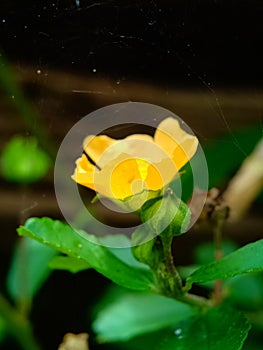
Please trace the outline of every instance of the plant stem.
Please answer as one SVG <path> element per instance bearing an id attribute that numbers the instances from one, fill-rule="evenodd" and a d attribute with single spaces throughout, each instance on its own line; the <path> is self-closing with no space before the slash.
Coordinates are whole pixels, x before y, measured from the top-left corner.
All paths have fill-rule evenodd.
<path id="1" fill-rule="evenodd" d="M 3 318 L 6 323 L 7 327 L 7 331 L 15 338 L 20 345 L 22 349 L 27 350 L 40 350 L 39 346 L 35 341 L 29 321 L 13 308 L 5 298 L 0 293 L 0 314 Z"/>
<path id="2" fill-rule="evenodd" d="M 181 294 L 182 290 L 182 281 L 180 275 L 177 270 L 174 264 L 174 259 L 172 253 L 172 237 L 167 239 L 166 238 L 161 236 L 162 243 L 163 245 L 163 249 L 165 264 L 166 271 L 169 282 L 170 288 L 172 292 L 177 294 Z"/>
<path id="3" fill-rule="evenodd" d="M 179 297 L 176 298 L 176 299 L 194 307 L 198 308 L 198 310 L 205 310 L 212 307 L 214 305 L 211 299 L 204 298 L 204 297 L 189 293 L 187 293 Z"/>
<path id="4" fill-rule="evenodd" d="M 173 257 L 172 252 L 172 239 L 165 239 L 164 237 L 160 237 L 162 238 L 164 258 L 165 260 L 165 272 L 163 275 L 168 283 L 169 287 L 168 291 L 166 285 L 165 283 L 164 285 L 166 288 L 163 290 L 164 294 L 167 293 L 167 296 L 175 299 L 197 308 L 199 310 L 203 310 L 212 307 L 212 301 L 200 296 L 189 293 L 185 293 L 184 291 L 181 277 L 175 266 Z"/>
<path id="5" fill-rule="evenodd" d="M 214 213 L 212 221 L 214 238 L 215 254 L 215 260 L 219 260 L 221 259 L 223 255 L 222 244 L 222 232 L 223 226 L 228 215 L 228 207 L 224 206 L 218 208 Z M 221 302 L 222 298 L 222 280 L 217 280 L 215 281 L 214 290 L 214 300 L 216 304 Z"/>
<path id="6" fill-rule="evenodd" d="M 172 253 L 172 242 L 167 241 L 164 243 L 163 241 L 163 248 L 165 260 L 165 264 L 167 273 L 167 279 L 169 284 L 170 290 L 167 294 L 172 293 L 167 297 L 172 297 L 177 300 L 185 303 L 189 305 L 194 307 L 200 311 L 206 310 L 211 307 L 213 304 L 212 300 L 207 299 L 203 297 L 193 294 L 189 293 L 185 293 L 183 286 L 181 277 L 174 264 L 174 261 Z"/>

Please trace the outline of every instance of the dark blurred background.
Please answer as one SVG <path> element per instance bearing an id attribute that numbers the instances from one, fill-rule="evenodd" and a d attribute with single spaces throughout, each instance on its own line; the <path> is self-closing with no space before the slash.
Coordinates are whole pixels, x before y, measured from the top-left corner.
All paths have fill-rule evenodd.
<path id="1" fill-rule="evenodd" d="M 140 1 L 115 0 L 99 1 L 81 0 L 27 1 L 1 1 L 0 22 L 1 46 L 9 59 L 18 64 L 23 62 L 44 69 L 57 69 L 78 72 L 82 74 L 94 74 L 121 79 L 134 79 L 154 81 L 175 85 L 187 85 L 198 84 L 201 79 L 214 86 L 230 84 L 233 86 L 262 85 L 262 58 L 261 54 L 263 29 L 262 23 L 263 5 L 262 1 L 234 1 L 206 0 L 202 1 L 158 0 Z"/>
<path id="2" fill-rule="evenodd" d="M 202 141 L 209 141 L 225 133 L 229 134 L 237 128 L 262 123 L 263 106 L 262 75 L 263 1 L 184 0 L 112 1 L 67 0 L 47 1 L 3 1 L 0 5 L 0 48 L 12 70 L 17 82 L 39 117 L 40 123 L 44 124 L 57 147 L 69 129 L 82 117 L 91 111 L 108 104 L 132 100 L 154 103 L 167 108 L 181 116 L 193 129 Z M 61 272 L 55 272 L 37 296 L 32 313 L 36 333 L 45 349 L 55 349 L 65 332 L 85 332 L 91 319 L 84 310 L 89 309 L 103 291 L 108 281 L 94 272 L 87 271 L 77 275 Z M 50 216 L 54 218 L 62 218 L 56 203 L 53 187 L 52 170 L 45 179 L 27 189 L 6 182 L 1 178 L 0 214 L 2 229 L 0 236 L 0 286 L 5 290 L 4 283 L 14 245 L 17 239 L 15 228 L 30 216 Z M 31 134 L 32 128 L 24 123 L 13 105 L 12 98 L 1 91 L 0 101 L 1 115 L 0 143 L 1 149 L 14 134 Z M 259 223 L 252 216 L 239 227 L 237 240 L 246 241 L 243 236 L 250 230 L 251 238 L 258 234 Z M 191 262 L 191 246 L 187 237 L 179 240 L 179 264 Z M 15 349 L 15 345 L 7 343 L 6 349 Z M 202 237 L 194 237 L 195 241 L 207 239 Z"/>

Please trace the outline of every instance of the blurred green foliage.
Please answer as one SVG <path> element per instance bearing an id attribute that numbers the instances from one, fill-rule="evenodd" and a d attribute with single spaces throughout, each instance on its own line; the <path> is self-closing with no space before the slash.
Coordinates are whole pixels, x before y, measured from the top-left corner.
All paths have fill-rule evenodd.
<path id="1" fill-rule="evenodd" d="M 49 157 L 38 145 L 36 138 L 32 137 L 28 137 L 14 136 L 8 143 L 5 147 L 2 153 L 1 158 L 1 172 L 4 179 L 8 181 L 15 182 L 23 184 L 28 184 L 39 180 L 46 175 L 48 170 L 51 165 L 51 161 Z"/>
<path id="2" fill-rule="evenodd" d="M 153 332 L 172 325 L 195 314 L 194 310 L 189 306 L 172 299 L 157 295 L 151 294 L 131 292 L 117 287 L 112 287 L 105 295 L 101 302 L 103 306 L 96 313 L 95 319 L 93 323 L 93 328 L 101 342 L 126 341 L 141 334 Z"/>
<path id="3" fill-rule="evenodd" d="M 156 350 L 169 350 L 173 349 L 180 350 L 202 350 L 206 349 L 213 350 L 240 350 L 247 335 L 250 328 L 250 324 L 242 313 L 234 309 L 228 304 L 211 309 L 205 313 L 190 317 L 177 323 L 172 326 L 164 328 L 158 331 L 137 337 L 128 342 L 119 344 L 118 349 L 127 350 L 143 350 L 147 349 Z"/>
<path id="4" fill-rule="evenodd" d="M 9 294 L 18 306 L 23 305 L 31 304 L 31 303 L 35 295 L 44 282 L 48 277 L 52 270 L 48 266 L 49 261 L 58 254 L 55 250 L 39 243 L 39 242 L 25 238 L 24 239 L 19 240 L 15 250 L 8 274 L 7 279 L 7 289 Z"/>

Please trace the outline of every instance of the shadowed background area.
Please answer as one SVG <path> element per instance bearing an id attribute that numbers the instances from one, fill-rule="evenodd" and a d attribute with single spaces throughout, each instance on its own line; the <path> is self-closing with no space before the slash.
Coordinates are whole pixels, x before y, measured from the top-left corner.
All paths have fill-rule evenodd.
<path id="1" fill-rule="evenodd" d="M 22 2 L 16 1 L 1 3 L 1 44 L 11 60 L 18 62 L 25 61 L 32 64 L 35 68 L 69 70 L 83 74 L 95 73 L 99 76 L 114 77 L 118 80 L 147 80 L 164 84 L 198 85 L 202 80 L 214 86 L 230 84 L 232 86 L 261 84 L 261 40 L 263 32 L 261 21 L 263 5 L 260 1 L 170 1 L 119 1 L 113 0 L 97 2 L 88 0 L 48 1 L 26 1 Z"/>
<path id="2" fill-rule="evenodd" d="M 127 1 L 81 1 L 3 1 L 0 5 L 0 49 L 11 69 L 17 83 L 25 95 L 37 119 L 23 119 L 16 109 L 14 99 L 4 87 L 0 93 L 0 149 L 4 146 L 12 136 L 34 134 L 40 125 L 45 126 L 47 138 L 41 142 L 48 149 L 49 140 L 53 145 L 55 154 L 64 136 L 79 119 L 94 110 L 109 104 L 128 101 L 141 101 L 160 105 L 179 115 L 189 125 L 204 144 L 224 134 L 231 136 L 235 130 L 256 125 L 262 128 L 263 99 L 262 80 L 262 45 L 263 29 L 262 25 L 263 5 L 260 1 Z M 35 322 L 36 332 L 45 349 L 54 349 L 66 331 L 78 332 L 86 330 L 90 316 L 80 316 L 78 310 L 90 307 L 107 283 L 105 279 L 90 270 L 76 275 L 56 271 L 45 285 L 36 299 L 32 316 Z M 6 182 L 1 176 L 0 213 L 1 220 L 0 247 L 1 260 L 0 269 L 0 282 L 3 287 L 14 245 L 17 239 L 16 227 L 31 216 L 50 216 L 54 218 L 62 218 L 56 202 L 53 186 L 53 170 L 41 182 L 25 187 Z M 261 208 L 256 204 L 245 219 L 228 232 L 234 239 L 241 243 L 260 238 Z M 208 232 L 201 232 L 190 237 L 185 236 L 178 239 L 177 253 L 180 265 L 191 261 L 191 247 L 197 243 L 207 238 Z M 114 132 L 116 137 L 121 137 L 126 133 L 122 128 Z M 233 135 L 232 142 L 236 142 Z"/>

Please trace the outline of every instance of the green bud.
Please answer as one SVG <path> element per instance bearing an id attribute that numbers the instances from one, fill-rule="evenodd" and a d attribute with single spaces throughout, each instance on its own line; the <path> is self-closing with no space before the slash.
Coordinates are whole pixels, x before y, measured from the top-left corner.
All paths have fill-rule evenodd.
<path id="1" fill-rule="evenodd" d="M 154 270 L 157 266 L 162 255 L 162 251 L 161 242 L 157 238 L 153 238 L 152 234 L 147 230 L 146 231 L 144 226 L 140 226 L 132 233 L 132 251 L 135 258 L 139 261 L 150 266 Z"/>
<path id="2" fill-rule="evenodd" d="M 141 211 L 141 220 L 146 223 L 149 228 L 151 232 L 157 235 L 162 234 L 168 234 L 172 236 L 177 236 L 183 234 L 187 229 L 190 223 L 191 212 L 189 208 L 182 200 L 177 197 L 171 189 L 167 189 L 163 196 L 156 198 L 151 199 L 144 204 Z"/>

